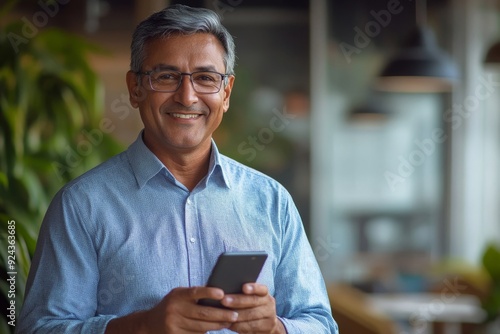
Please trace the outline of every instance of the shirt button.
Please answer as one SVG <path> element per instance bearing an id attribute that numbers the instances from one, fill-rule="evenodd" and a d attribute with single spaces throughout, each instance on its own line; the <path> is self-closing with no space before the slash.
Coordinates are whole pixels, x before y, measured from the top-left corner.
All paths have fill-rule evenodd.
<path id="1" fill-rule="evenodd" d="M 191 199 L 187 199 L 187 204 L 189 205 L 193 204 L 192 203 Z"/>
<path id="2" fill-rule="evenodd" d="M 191 237 L 190 240 L 191 243 L 195 243 L 196 239 L 193 237 Z"/>

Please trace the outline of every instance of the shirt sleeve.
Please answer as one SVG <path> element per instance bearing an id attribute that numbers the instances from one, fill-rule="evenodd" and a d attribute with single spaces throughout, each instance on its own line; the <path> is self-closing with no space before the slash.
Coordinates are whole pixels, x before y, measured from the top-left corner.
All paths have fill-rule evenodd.
<path id="1" fill-rule="evenodd" d="M 298 212 L 288 192 L 284 206 L 284 220 L 282 244 L 283 251 L 275 279 L 275 294 L 277 313 L 286 328 L 288 334 L 303 333 L 330 334 L 338 334 L 338 327 L 332 316 L 330 305 L 324 281 L 317 262 L 306 235 Z"/>
<path id="2" fill-rule="evenodd" d="M 114 316 L 96 314 L 99 276 L 97 266 L 97 256 L 92 235 L 88 232 L 89 226 L 85 226 L 85 217 L 78 209 L 69 192 L 62 190 L 55 197 L 46 213 L 40 232 L 28 279 L 25 298 L 19 319 L 16 333 L 92 333 L 97 334 L 105 332 L 107 324 Z"/>

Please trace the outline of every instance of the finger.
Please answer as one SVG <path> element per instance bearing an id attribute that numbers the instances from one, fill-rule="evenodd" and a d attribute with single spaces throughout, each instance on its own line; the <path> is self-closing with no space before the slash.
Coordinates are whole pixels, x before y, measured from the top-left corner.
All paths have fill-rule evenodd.
<path id="1" fill-rule="evenodd" d="M 206 307 L 196 304 L 196 300 L 200 297 L 205 297 L 220 298 L 223 294 L 222 290 L 210 288 L 198 287 L 192 288 L 175 288 L 156 306 L 145 313 L 146 323 L 150 332 L 155 333 L 205 333 L 209 331 L 216 331 L 224 328 L 228 328 L 237 318 L 235 311 Z"/>
<path id="2" fill-rule="evenodd" d="M 188 310 L 185 314 L 185 317 L 192 320 L 206 321 L 223 323 L 225 322 L 232 323 L 238 320 L 239 314 L 238 312 L 232 310 L 199 305 L 195 305 Z"/>
<path id="3" fill-rule="evenodd" d="M 165 300 L 165 309 L 159 315 L 159 319 L 163 318 L 163 323 L 166 328 L 175 333 L 182 333 L 186 332 L 193 333 L 204 333 L 208 331 L 214 331 L 229 327 L 233 323 L 237 320 L 238 314 L 232 310 L 214 308 L 199 305 L 194 302 L 198 297 L 210 297 L 217 298 L 224 294 L 218 289 L 200 287 L 200 288 L 195 287 L 193 288 L 178 288 L 173 290 Z"/>
<path id="4" fill-rule="evenodd" d="M 268 294 L 268 289 L 265 285 L 257 283 L 247 283 L 243 285 L 243 293 L 246 294 L 253 294 L 261 296 L 264 296 Z"/>
<path id="5" fill-rule="evenodd" d="M 165 300 L 167 310 L 165 311 L 169 314 L 176 314 L 187 321 L 200 320 L 215 322 L 231 323 L 237 320 L 238 315 L 235 311 L 199 305 L 198 306 L 197 301 L 202 298 L 207 298 L 219 300 L 224 296 L 223 290 L 217 288 L 199 287 L 194 287 L 190 288 L 177 288 L 172 290 Z"/>
<path id="6" fill-rule="evenodd" d="M 223 298 L 224 292 L 222 289 L 210 287 L 192 287 L 188 288 L 182 287 L 174 288 L 167 296 L 167 298 L 174 299 L 181 301 L 188 302 L 186 301 L 195 302 L 198 300 L 203 298 L 207 298 L 219 300 Z"/>
<path id="7" fill-rule="evenodd" d="M 224 292 L 222 289 L 211 287 L 195 287 L 188 290 L 188 291 L 192 300 L 197 301 L 200 299 L 209 298 L 207 299 L 221 300 L 224 296 Z"/>
<path id="8" fill-rule="evenodd" d="M 272 311 L 275 312 L 275 299 L 271 296 L 269 294 L 265 296 L 251 295 L 247 295 L 240 294 L 236 295 L 227 295 L 222 299 L 221 303 L 226 307 L 235 310 L 239 311 L 247 309 L 252 309 L 263 306 Z"/>
<path id="9" fill-rule="evenodd" d="M 261 306 L 253 308 L 242 309 L 238 311 L 239 314 L 237 323 L 238 322 L 246 322 L 261 319 L 270 318 L 275 316 L 275 312 L 265 306 Z"/>
<path id="10" fill-rule="evenodd" d="M 221 304 L 226 307 L 232 309 L 239 309 L 252 308 L 260 306 L 266 304 L 266 297 L 254 295 L 234 294 L 236 295 L 227 295 L 221 300 Z"/>

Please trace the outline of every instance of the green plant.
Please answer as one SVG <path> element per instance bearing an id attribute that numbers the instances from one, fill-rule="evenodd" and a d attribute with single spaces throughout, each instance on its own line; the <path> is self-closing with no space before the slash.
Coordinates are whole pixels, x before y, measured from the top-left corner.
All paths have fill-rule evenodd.
<path id="1" fill-rule="evenodd" d="M 482 325 L 480 328 L 480 333 L 487 332 L 487 328 L 496 326 L 500 319 L 500 244 L 493 242 L 486 244 L 479 263 L 470 263 L 463 260 L 453 259 L 448 259 L 438 264 L 434 273 L 439 278 L 448 277 L 459 278 L 466 288 L 466 293 L 472 294 L 479 298 L 481 306 L 485 313 Z"/>
<path id="2" fill-rule="evenodd" d="M 492 321 L 500 317 L 500 247 L 492 243 L 487 246 L 487 247 L 482 257 L 482 265 L 491 278 L 491 282 L 489 290 L 487 297 L 483 300 L 482 305 L 487 314 L 487 321 Z"/>
<path id="3" fill-rule="evenodd" d="M 80 38 L 57 29 L 43 29 L 30 39 L 13 47 L 12 35 L 22 36 L 22 22 L 15 22 L 0 28 L 0 118 L 0 249 L 1 259 L 0 304 L 4 313 L 11 300 L 15 300 L 16 311 L 20 311 L 31 257 L 34 251 L 39 227 L 51 198 L 67 182 L 123 149 L 102 129 L 103 88 L 99 79 L 88 63 L 87 56 L 89 52 L 98 52 L 97 48 Z M 9 225 L 15 225 L 15 266 L 9 267 L 8 248 Z M 9 297 L 10 286 L 6 280 L 6 273 L 16 271 L 15 299 Z M 5 321 L 5 316 L 0 321 L 0 332 L 7 333 L 9 329 Z"/>

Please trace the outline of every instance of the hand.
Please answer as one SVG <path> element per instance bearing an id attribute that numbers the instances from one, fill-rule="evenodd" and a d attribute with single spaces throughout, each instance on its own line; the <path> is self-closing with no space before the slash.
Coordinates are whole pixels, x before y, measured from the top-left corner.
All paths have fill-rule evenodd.
<path id="1" fill-rule="evenodd" d="M 286 330 L 281 322 L 277 317 L 276 312 L 275 299 L 269 294 L 266 286 L 261 284 L 253 283 L 248 283 L 243 286 L 243 294 L 231 295 L 227 295 L 222 299 L 221 303 L 225 306 L 238 312 L 238 318 L 236 322 L 228 328 L 238 333 L 245 334 L 263 333 L 270 334 L 286 334 Z"/>
<path id="2" fill-rule="evenodd" d="M 155 307 L 148 312 L 149 333 L 204 333 L 230 327 L 239 315 L 234 311 L 198 305 L 197 300 L 205 298 L 220 300 L 224 297 L 224 293 L 221 289 L 201 287 L 195 287 L 193 288 L 177 288 L 173 290 Z"/>
<path id="3" fill-rule="evenodd" d="M 237 319 L 238 313 L 232 310 L 209 307 L 196 304 L 199 299 L 206 298 L 220 300 L 224 297 L 224 293 L 221 289 L 204 287 L 194 287 L 192 288 L 178 288 L 174 289 L 168 294 L 164 298 L 158 305 L 149 310 L 135 313 L 121 318 L 117 318 L 110 321 L 106 330 L 106 334 L 121 333 L 162 334 L 205 333 L 208 331 L 214 331 L 230 327 Z"/>

